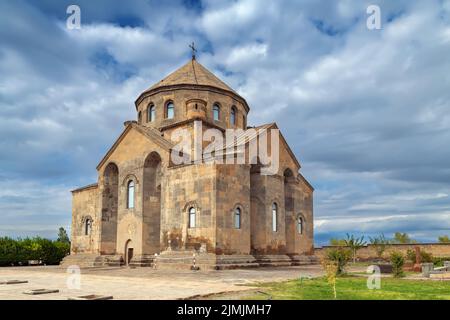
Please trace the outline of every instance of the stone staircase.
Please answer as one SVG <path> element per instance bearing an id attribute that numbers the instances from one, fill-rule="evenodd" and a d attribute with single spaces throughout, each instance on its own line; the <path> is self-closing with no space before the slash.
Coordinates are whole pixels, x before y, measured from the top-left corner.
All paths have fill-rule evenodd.
<path id="1" fill-rule="evenodd" d="M 258 267 L 259 265 L 256 260 L 252 255 L 218 255 L 211 253 L 199 253 L 193 250 L 169 250 L 163 252 L 155 258 L 154 266 L 158 269 L 171 269 L 220 270 L 226 269 L 247 268 Z"/>
<path id="2" fill-rule="evenodd" d="M 320 262 L 319 258 L 317 256 L 311 255 L 287 255 L 290 257 L 293 266 L 308 265 L 312 265 L 319 264 Z"/>
<path id="3" fill-rule="evenodd" d="M 66 256 L 60 264 L 61 268 L 62 267 L 68 268 L 67 267 L 75 265 L 81 268 L 106 267 L 104 266 L 120 266 L 124 264 L 122 256 L 118 255 L 109 255 L 87 254 L 71 254 L 73 255 Z"/>
<path id="4" fill-rule="evenodd" d="M 316 256 L 298 255 L 230 255 L 217 255 L 212 253 L 200 252 L 200 253 L 195 250 L 167 250 L 158 255 L 141 255 L 133 257 L 129 264 L 130 267 L 152 267 L 158 269 L 182 269 L 187 270 L 191 269 L 212 270 L 265 267 L 281 267 L 305 265 L 318 264 L 319 260 Z M 61 267 L 67 267 L 73 265 L 79 266 L 81 268 L 108 267 L 117 267 L 122 266 L 126 263 L 121 255 L 74 254 L 65 257 L 61 263 Z"/>
<path id="5" fill-rule="evenodd" d="M 291 266 L 292 262 L 291 258 L 287 255 L 283 255 L 279 254 L 281 255 L 255 255 L 256 261 L 261 267 L 278 267 Z"/>
<path id="6" fill-rule="evenodd" d="M 216 263 L 214 269 L 217 270 L 229 269 L 248 268 L 254 268 L 259 267 L 255 257 L 251 255 L 216 255 Z"/>
<path id="7" fill-rule="evenodd" d="M 74 254 L 67 256 L 61 261 L 60 266 L 64 267 L 68 267 L 74 265 L 78 266 L 81 268 L 86 268 L 99 266 L 96 263 L 97 258 L 101 257 L 100 256 L 96 254 Z"/>

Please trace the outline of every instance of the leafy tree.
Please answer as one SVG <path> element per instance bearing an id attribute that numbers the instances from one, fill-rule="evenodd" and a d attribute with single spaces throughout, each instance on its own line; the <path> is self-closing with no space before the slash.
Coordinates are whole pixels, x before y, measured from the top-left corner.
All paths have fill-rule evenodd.
<path id="1" fill-rule="evenodd" d="M 66 243 L 70 243 L 70 240 L 65 229 L 62 227 L 60 227 L 59 230 L 58 234 L 58 238 L 57 241 L 59 242 Z"/>
<path id="2" fill-rule="evenodd" d="M 337 280 L 338 268 L 337 264 L 325 259 L 325 260 L 322 261 L 322 265 L 325 271 L 326 275 L 327 282 L 329 283 L 333 290 L 334 299 L 337 299 L 337 295 L 336 284 Z"/>
<path id="3" fill-rule="evenodd" d="M 353 263 L 357 262 L 356 261 L 356 254 L 359 249 L 363 247 L 367 244 L 364 240 L 364 236 L 357 238 L 356 238 L 352 235 L 346 234 L 347 238 L 345 240 L 345 245 L 349 247 L 351 249 L 353 256 Z"/>
<path id="4" fill-rule="evenodd" d="M 324 268 L 327 273 L 333 268 L 326 267 L 331 264 L 335 266 L 335 270 L 336 276 L 344 273 L 344 269 L 347 264 L 351 258 L 351 251 L 348 249 L 340 247 L 342 248 L 331 248 L 326 251 L 325 256 L 322 262 Z"/>
<path id="5" fill-rule="evenodd" d="M 53 241 L 37 237 L 33 238 L 17 239 L 17 240 L 6 237 L 0 237 L 0 266 L 19 265 L 23 265 L 27 264 L 29 260 L 39 260 L 46 264 L 59 264 L 62 259 L 70 253 L 70 244 L 57 241 Z"/>
<path id="6" fill-rule="evenodd" d="M 399 277 L 403 277 L 404 275 L 403 268 L 405 260 L 404 256 L 399 252 L 392 252 L 390 256 L 390 260 L 393 268 L 393 276 L 398 278 Z"/>
<path id="7" fill-rule="evenodd" d="M 384 252 L 385 252 L 387 245 L 391 244 L 389 240 L 385 238 L 384 234 L 382 234 L 376 237 L 369 237 L 370 243 L 375 247 L 376 253 L 378 258 L 382 258 Z"/>
<path id="8" fill-rule="evenodd" d="M 445 236 L 439 236 L 438 239 L 439 243 L 450 243 L 450 239 L 448 235 L 443 235 Z"/>
<path id="9" fill-rule="evenodd" d="M 394 235 L 394 242 L 397 243 L 402 244 L 406 244 L 415 243 L 415 241 L 411 239 L 407 233 L 396 232 Z"/>
<path id="10" fill-rule="evenodd" d="M 335 246 L 345 246 L 346 244 L 344 239 L 331 238 L 329 241 L 330 245 Z"/>

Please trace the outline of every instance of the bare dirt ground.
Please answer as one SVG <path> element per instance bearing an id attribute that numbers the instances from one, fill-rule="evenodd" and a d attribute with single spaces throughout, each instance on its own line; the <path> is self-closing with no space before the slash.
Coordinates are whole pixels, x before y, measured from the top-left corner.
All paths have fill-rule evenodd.
<path id="1" fill-rule="evenodd" d="M 73 284 L 73 275 L 68 273 L 66 269 L 57 266 L 13 267 L 0 268 L 0 282 L 7 280 L 27 280 L 29 283 L 17 284 L 0 284 L 0 299 L 13 300 L 31 299 L 36 300 L 56 300 L 92 294 L 101 295 L 111 295 L 116 299 L 132 300 L 137 299 L 172 299 L 209 298 L 226 297 L 226 292 L 232 292 L 231 297 L 238 298 L 241 291 L 256 290 L 252 285 L 257 282 L 268 282 L 289 280 L 301 277 L 317 277 L 323 274 L 320 265 L 274 268 L 241 269 L 213 271 L 156 270 L 149 268 L 126 268 L 128 267 L 82 269 L 80 277 L 80 288 L 73 288 L 68 284 Z M 39 295 L 27 295 L 22 292 L 33 289 L 58 289 L 59 293 L 54 293 Z"/>

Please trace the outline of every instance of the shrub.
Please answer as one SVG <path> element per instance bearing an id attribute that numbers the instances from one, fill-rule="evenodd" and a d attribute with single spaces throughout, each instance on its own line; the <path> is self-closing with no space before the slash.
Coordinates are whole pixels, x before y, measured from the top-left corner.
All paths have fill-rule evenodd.
<path id="1" fill-rule="evenodd" d="M 7 237 L 0 238 L 0 266 L 21 265 L 26 265 L 29 260 L 40 260 L 46 264 L 58 264 L 70 251 L 70 244 L 36 237 L 37 238 L 28 238 L 15 240 Z"/>
<path id="2" fill-rule="evenodd" d="M 421 250 L 420 253 L 421 257 L 421 261 L 422 263 L 426 263 L 433 262 L 433 258 L 432 254 Z M 409 249 L 408 248 L 406 255 L 406 259 L 414 263 L 416 262 L 416 254 L 415 250 Z"/>
<path id="3" fill-rule="evenodd" d="M 392 252 L 390 256 L 390 260 L 392 265 L 393 275 L 395 277 L 403 277 L 404 275 L 403 268 L 405 261 L 404 256 L 399 252 L 395 251 L 393 252 Z"/>
<path id="4" fill-rule="evenodd" d="M 380 259 L 383 257 L 383 253 L 386 251 L 387 245 L 391 244 L 389 240 L 385 238 L 384 234 L 380 234 L 382 235 L 373 238 L 369 237 L 370 242 L 374 247 L 378 258 Z"/>
<path id="5" fill-rule="evenodd" d="M 432 261 L 433 263 L 436 267 L 440 267 L 444 266 L 444 261 L 450 261 L 450 257 L 433 257 Z"/>
<path id="6" fill-rule="evenodd" d="M 348 262 L 350 261 L 352 254 L 351 250 L 343 248 L 332 248 L 327 250 L 325 256 L 324 260 L 323 265 L 326 265 L 330 263 L 335 265 L 336 267 L 336 275 L 340 275 L 340 274 L 344 273 L 344 269 Z"/>

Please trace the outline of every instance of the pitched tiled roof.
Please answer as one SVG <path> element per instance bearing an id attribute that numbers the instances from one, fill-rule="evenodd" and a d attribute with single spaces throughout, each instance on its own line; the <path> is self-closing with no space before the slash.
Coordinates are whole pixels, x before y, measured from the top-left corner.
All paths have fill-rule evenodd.
<path id="1" fill-rule="evenodd" d="M 150 91 L 161 87 L 177 85 L 199 85 L 215 87 L 224 90 L 237 94 L 234 90 L 217 77 L 194 59 L 192 59 L 183 66 L 152 86 L 146 91 Z"/>

